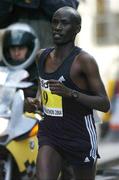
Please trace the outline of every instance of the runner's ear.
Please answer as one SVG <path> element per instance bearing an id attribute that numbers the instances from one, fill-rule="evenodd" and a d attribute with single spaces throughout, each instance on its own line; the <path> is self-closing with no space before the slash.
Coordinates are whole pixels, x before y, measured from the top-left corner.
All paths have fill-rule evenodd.
<path id="1" fill-rule="evenodd" d="M 76 32 L 76 34 L 80 32 L 81 28 L 81 25 L 77 25 Z"/>

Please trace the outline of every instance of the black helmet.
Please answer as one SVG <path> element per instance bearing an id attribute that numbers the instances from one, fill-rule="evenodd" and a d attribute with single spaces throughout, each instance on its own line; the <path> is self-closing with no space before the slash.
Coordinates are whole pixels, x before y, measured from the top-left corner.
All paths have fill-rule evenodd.
<path id="1" fill-rule="evenodd" d="M 35 58 L 37 52 L 39 48 L 39 41 L 37 36 L 33 30 L 29 25 L 22 23 L 16 23 L 6 28 L 5 32 L 3 36 L 2 50 L 3 56 L 3 62 L 10 68 L 15 69 L 26 68 L 30 65 L 31 65 Z M 24 46 L 28 48 L 28 51 L 24 61 L 16 62 L 13 61 L 11 57 L 9 52 L 9 48 L 13 46 Z"/>

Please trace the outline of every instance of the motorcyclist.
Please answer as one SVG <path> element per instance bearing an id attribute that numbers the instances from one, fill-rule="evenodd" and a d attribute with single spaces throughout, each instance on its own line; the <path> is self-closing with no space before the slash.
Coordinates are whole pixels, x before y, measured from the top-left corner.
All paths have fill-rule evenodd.
<path id="1" fill-rule="evenodd" d="M 31 96 L 34 97 L 36 96 L 37 84 L 37 73 L 35 69 L 35 64 L 34 59 L 35 61 L 36 54 L 39 49 L 39 41 L 36 34 L 32 28 L 29 25 L 21 23 L 16 23 L 7 27 L 4 32 L 2 40 L 2 61 L 0 62 L 1 68 L 5 69 L 8 73 L 7 74 L 7 78 L 5 81 L 6 85 L 7 84 L 9 78 L 11 81 L 15 79 L 19 79 L 22 77 L 22 73 L 20 76 L 19 72 L 24 72 L 23 69 L 27 70 L 29 74 L 29 77 L 24 81 L 29 81 L 35 83 L 31 87 L 22 89 L 24 90 L 25 97 Z M 25 104 L 20 102 L 18 97 L 15 95 L 21 91 L 16 91 L 16 88 L 12 90 L 16 92 L 13 94 L 14 99 L 9 103 L 10 105 L 10 109 L 8 106 L 8 112 L 10 115 L 10 124 L 14 124 L 14 126 L 10 125 L 11 129 L 8 132 L 10 135 L 9 137 L 12 139 L 12 137 L 18 137 L 18 135 L 22 135 L 22 133 L 30 132 L 31 128 L 35 127 L 30 125 L 32 124 L 33 125 L 37 124 L 35 120 L 31 118 L 33 117 L 27 118 L 27 117 L 23 115 L 23 104 Z M 34 142 L 36 146 L 34 146 L 34 151 L 31 151 L 32 157 L 32 158 L 34 165 L 32 169 L 31 167 L 31 174 L 35 169 L 35 162 L 36 158 L 34 157 L 37 155 L 37 142 L 36 135 L 35 133 L 35 138 Z M 21 149 L 23 148 L 23 152 L 25 151 L 25 147 L 29 152 L 29 149 L 26 142 L 28 141 L 28 137 L 26 135 L 26 139 L 24 141 L 25 146 L 23 147 L 21 145 Z M 17 145 L 15 144 L 13 148 L 11 146 L 11 150 L 13 157 L 17 154 L 14 153 L 14 147 L 17 149 Z M 11 87 L 12 86 L 3 88 L 6 89 L 8 93 L 9 95 L 10 93 L 9 89 L 13 89 Z M 19 178 L 15 176 L 15 170 L 13 175 L 15 180 Z M 14 136 L 11 135 L 12 133 L 12 129 L 14 129 Z M 14 107 L 14 103 L 16 103 L 17 104 L 16 109 Z M 24 177 L 25 176 L 27 176 L 27 172 L 24 172 Z M 3 97 L 6 97 L 6 94 L 4 92 Z M 14 77 L 14 73 L 17 76 L 18 73 L 18 77 Z M 20 153 L 20 147 L 17 152 Z M 17 164 L 21 164 L 20 163 L 19 159 Z M 21 81 L 19 82 L 18 80 L 18 84 L 22 83 Z M 25 159 L 30 159 L 30 154 L 29 157 Z M 25 167 L 24 171 L 28 168 L 24 166 Z M 13 78 L 10 79 L 11 75 Z M 15 81 L 15 84 L 17 88 L 17 86 Z M 18 114 L 21 112 L 20 116 Z M 24 99 L 23 97 L 22 95 L 22 99 Z M 0 180 L 2 179 L 0 176 Z M 12 142 L 11 140 L 10 143 Z M 24 165 L 24 160 L 23 163 Z M 13 82 L 10 85 L 12 84 Z"/>
<path id="2" fill-rule="evenodd" d="M 39 48 L 39 41 L 36 34 L 31 27 L 26 24 L 20 23 L 15 23 L 7 28 L 3 36 L 3 45 L 2 50 L 3 56 L 3 60 L 1 63 L 1 65 L 6 65 L 8 68 L 18 70 L 16 69 L 24 68 L 28 71 L 29 75 L 28 79 L 27 80 L 34 83 L 34 84 L 32 87 L 25 89 L 24 90 L 25 97 L 31 96 L 29 97 L 34 97 L 36 96 L 38 80 L 37 82 L 37 73 L 36 69 L 35 58 L 37 51 Z"/>

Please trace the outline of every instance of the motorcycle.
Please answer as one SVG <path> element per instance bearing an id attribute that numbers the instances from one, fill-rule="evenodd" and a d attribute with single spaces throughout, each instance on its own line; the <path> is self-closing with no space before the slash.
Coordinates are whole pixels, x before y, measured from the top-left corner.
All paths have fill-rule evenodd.
<path id="1" fill-rule="evenodd" d="M 24 94 L 22 88 L 26 88 L 32 85 L 32 83 L 28 82 L 22 80 L 29 76 L 28 75 L 27 71 L 23 69 L 17 70 L 10 70 L 9 68 L 5 67 L 0 67 L 0 180 L 30 180 L 35 178 L 36 169 L 35 165 L 36 163 L 36 159 L 38 148 L 37 138 L 38 124 L 38 119 L 29 117 L 24 114 Z"/>

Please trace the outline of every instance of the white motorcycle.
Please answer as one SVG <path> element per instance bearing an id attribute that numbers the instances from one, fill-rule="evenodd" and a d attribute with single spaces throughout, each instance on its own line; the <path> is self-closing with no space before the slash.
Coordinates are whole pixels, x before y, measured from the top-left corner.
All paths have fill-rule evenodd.
<path id="1" fill-rule="evenodd" d="M 36 159 L 38 147 L 37 138 L 38 124 L 37 120 L 29 117 L 25 116 L 24 111 L 24 94 L 22 89 L 20 88 L 26 88 L 32 85 L 32 83 L 23 81 L 22 80 L 28 76 L 28 75 L 27 71 L 23 69 L 19 70 L 11 70 L 5 67 L 0 67 L 0 180 L 27 180 L 34 179 L 35 177 L 35 169 Z"/>

